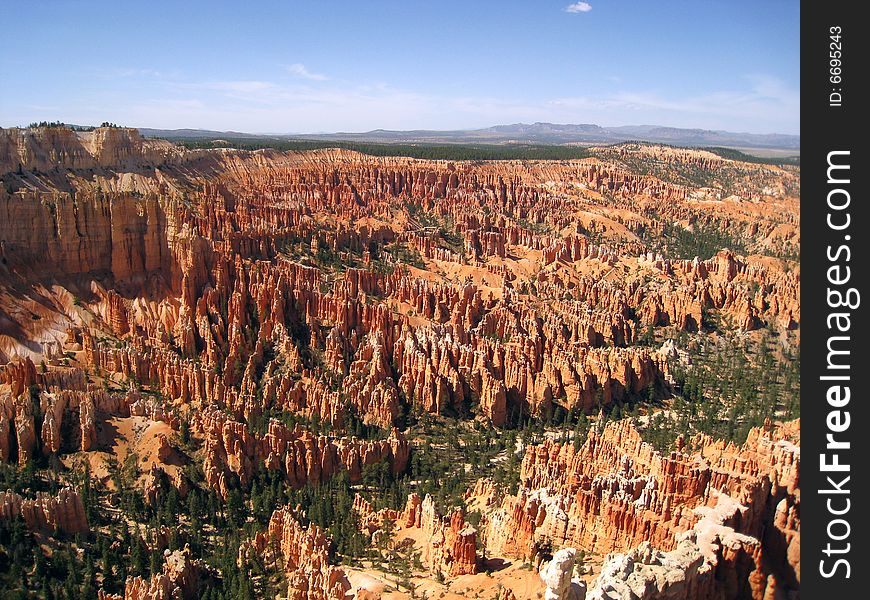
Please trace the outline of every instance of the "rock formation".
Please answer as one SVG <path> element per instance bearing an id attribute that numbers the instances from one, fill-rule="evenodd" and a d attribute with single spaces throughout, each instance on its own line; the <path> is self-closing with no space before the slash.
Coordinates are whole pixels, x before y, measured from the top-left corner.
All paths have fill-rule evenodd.
<path id="1" fill-rule="evenodd" d="M 474 427 L 515 428 L 535 417 L 546 423 L 671 394 L 689 357 L 668 338 L 702 339 L 714 325 L 750 338 L 761 328 L 775 329 L 788 350 L 800 345 L 799 168 L 727 160 L 710 152 L 633 144 L 591 149 L 591 158 L 560 161 L 435 161 L 369 156 L 337 148 L 306 152 L 189 150 L 115 126 L 80 133 L 61 126 L 31 129 L 0 129 L 0 461 L 21 466 L 49 461 L 73 471 L 86 460 L 109 481 L 106 454 L 127 452 L 130 483 L 153 510 L 172 486 L 182 498 L 230 501 L 232 489 L 246 492 L 262 473 L 294 490 L 328 482 L 343 472 L 355 486 L 375 467 L 405 481 L 420 438 L 407 426 L 435 415 L 475 419 Z M 740 447 L 698 435 L 667 455 L 654 451 L 627 419 L 592 431 L 578 450 L 553 438 L 524 447 L 516 494 L 485 478 L 467 492 L 468 509 L 437 510 L 434 498 L 410 494 L 404 510 L 374 510 L 361 491 L 353 504 L 363 531 L 376 537 L 389 517 L 418 542 L 429 575 L 453 579 L 478 572 L 480 541 L 487 555 L 542 564 L 549 597 L 571 596 L 571 549 L 612 555 L 590 596 L 701 598 L 778 597 L 800 588 L 799 424 L 757 427 Z M 266 529 L 241 545 L 240 565 L 261 554 L 288 575 L 290 598 L 343 598 L 350 587 L 343 571 L 328 564 L 327 536 L 294 507 L 276 509 Z M 3 519 L 20 518 L 39 534 L 88 532 L 81 501 L 73 489 L 47 494 L 0 492 Z M 127 580 L 123 598 L 195 597 L 202 573 L 189 555 L 169 553 L 161 574 Z M 696 258 L 671 245 L 676 226 L 691 236 L 712 230 L 725 232 L 734 245 Z"/>
<path id="2" fill-rule="evenodd" d="M 700 519 L 692 530 L 676 535 L 676 548 L 668 552 L 657 550 L 647 541 L 628 552 L 608 555 L 599 575 L 586 598 L 593 600 L 602 600 L 615 597 L 629 597 L 641 600 L 664 598 L 689 600 L 699 598 L 768 598 L 782 593 L 773 574 L 765 575 L 761 557 L 763 550 L 759 539 L 736 532 L 730 525 L 740 520 L 739 511 L 747 509 L 726 496 L 721 496 L 716 507 L 697 509 Z"/>
<path id="3" fill-rule="evenodd" d="M 212 575 L 208 567 L 200 561 L 191 559 L 189 555 L 189 548 L 173 551 L 165 550 L 162 572 L 154 574 L 150 579 L 144 579 L 138 576 L 127 579 L 123 596 L 107 594 L 101 590 L 99 594 L 100 600 L 193 600 L 201 597 L 203 592 L 206 588 L 207 581 Z"/>
<path id="4" fill-rule="evenodd" d="M 572 581 L 575 565 L 576 550 L 572 548 L 563 548 L 555 553 L 553 557 L 540 571 L 540 576 L 546 587 L 544 595 L 544 600 L 583 600 L 585 592 L 585 585 Z"/>
<path id="5" fill-rule="evenodd" d="M 239 563 L 243 565 L 249 560 L 253 553 L 267 557 L 267 560 L 279 561 L 288 579 L 288 598 L 294 600 L 344 600 L 350 587 L 347 577 L 342 569 L 330 566 L 328 562 L 327 541 L 323 531 L 315 525 L 305 528 L 300 525 L 288 507 L 274 511 L 266 531 L 258 533 L 252 542 L 241 547 L 239 553 Z"/>
<path id="6" fill-rule="evenodd" d="M 29 530 L 51 534 L 58 531 L 71 535 L 88 532 L 89 528 L 84 506 L 78 492 L 72 488 L 63 488 L 54 496 L 48 493 L 38 492 L 34 498 L 25 498 L 14 492 L 10 491 L 0 492 L 0 518 L 6 521 L 21 518 Z"/>
<path id="7" fill-rule="evenodd" d="M 422 549 L 422 559 L 432 574 L 446 579 L 478 572 L 477 537 L 477 530 L 466 522 L 464 512 L 461 508 L 455 508 L 449 516 L 441 516 L 432 497 L 428 495 L 423 500 L 414 492 L 408 497 L 404 510 L 400 512 L 386 509 L 375 512 L 367 501 L 361 496 L 357 495 L 354 502 L 354 510 L 359 517 L 363 529 L 373 538 L 381 532 L 385 519 L 389 519 L 398 524 L 400 530 L 417 529 L 422 531 L 425 542 Z"/>
<path id="8" fill-rule="evenodd" d="M 201 425 L 205 439 L 205 453 L 204 470 L 208 485 L 225 496 L 228 490 L 227 479 L 231 474 L 237 477 L 243 486 L 247 486 L 255 470 L 255 465 L 262 465 L 267 469 L 280 471 L 289 485 L 298 488 L 309 483 L 316 484 L 323 483 L 340 471 L 347 471 L 351 481 L 359 482 L 364 467 L 387 460 L 395 473 L 404 471 L 408 463 L 409 452 L 408 443 L 400 432 L 394 429 L 388 439 L 370 442 L 349 438 L 331 439 L 325 436 L 315 436 L 309 431 L 298 426 L 291 429 L 277 421 L 270 421 L 266 433 L 261 436 L 250 433 L 245 424 L 228 419 L 224 413 L 213 411 L 203 415 Z"/>
<path id="9" fill-rule="evenodd" d="M 684 451 L 664 456 L 643 441 L 628 420 L 608 424 L 600 434 L 593 430 L 579 451 L 547 441 L 527 449 L 522 464 L 520 493 L 506 496 L 501 505 L 486 515 L 486 552 L 534 559 L 543 548 L 571 546 L 598 553 L 628 550 L 646 541 L 650 548 L 672 551 L 690 537 L 706 549 L 721 545 L 722 555 L 709 554 L 708 563 L 716 567 L 717 578 L 751 576 L 756 583 L 749 595 L 763 598 L 768 581 L 776 593 L 797 588 L 799 581 L 799 476 L 800 450 L 792 441 L 799 428 L 798 421 L 778 428 L 769 426 L 754 429 L 742 447 L 716 442 L 703 435 L 691 440 Z M 747 556 L 752 558 L 752 568 L 746 567 Z"/>

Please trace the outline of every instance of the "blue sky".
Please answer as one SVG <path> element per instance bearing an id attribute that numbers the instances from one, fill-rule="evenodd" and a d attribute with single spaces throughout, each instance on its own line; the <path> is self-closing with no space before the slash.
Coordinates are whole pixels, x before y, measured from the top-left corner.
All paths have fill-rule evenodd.
<path id="1" fill-rule="evenodd" d="M 544 0 L 510 1 L 255 1 L 20 1 L 0 0 L 0 14 L 6 16 L 0 58 L 0 127 L 44 120 L 89 124 L 110 121 L 132 126 L 167 128 L 189 127 L 262 133 L 470 128 L 517 122 L 595 123 L 606 126 L 650 124 L 763 133 L 799 133 L 799 2 L 775 0 L 592 0 L 580 2 Z"/>

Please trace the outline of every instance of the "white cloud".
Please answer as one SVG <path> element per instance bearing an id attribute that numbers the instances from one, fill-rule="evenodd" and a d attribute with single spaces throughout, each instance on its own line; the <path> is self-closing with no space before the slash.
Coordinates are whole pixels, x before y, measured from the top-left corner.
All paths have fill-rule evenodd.
<path id="1" fill-rule="evenodd" d="M 241 80 L 243 81 L 222 81 L 210 82 L 202 84 L 194 84 L 197 86 L 219 91 L 241 94 L 260 93 L 271 89 L 275 87 L 271 82 L 259 81 Z"/>
<path id="2" fill-rule="evenodd" d="M 118 77 L 131 77 L 144 78 L 148 77 L 155 78 L 159 78 L 164 75 L 161 71 L 150 69 L 128 68 L 122 68 L 114 71 L 114 75 Z"/>
<path id="3" fill-rule="evenodd" d="M 565 7 L 565 12 L 572 13 L 583 13 L 588 12 L 592 10 L 592 6 L 589 2 L 580 2 L 572 3 Z"/>
<path id="4" fill-rule="evenodd" d="M 286 67 L 287 71 L 294 76 L 306 79 L 318 81 L 323 81 L 328 79 L 325 75 L 311 72 L 301 63 L 295 63 Z"/>
<path id="5" fill-rule="evenodd" d="M 708 93 L 681 97 L 666 96 L 654 91 L 625 90 L 597 97 L 570 97 L 553 99 L 548 103 L 552 111 L 568 122 L 584 121 L 605 125 L 646 124 L 734 131 L 750 131 L 756 133 L 799 133 L 800 93 L 775 77 L 757 74 L 744 78 L 750 84 L 739 89 L 725 89 Z"/>

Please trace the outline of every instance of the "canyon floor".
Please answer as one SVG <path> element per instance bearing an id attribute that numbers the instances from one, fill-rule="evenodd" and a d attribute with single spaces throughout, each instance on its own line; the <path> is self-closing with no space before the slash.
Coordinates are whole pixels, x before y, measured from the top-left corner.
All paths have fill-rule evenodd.
<path id="1" fill-rule="evenodd" d="M 306 151 L 188 149 L 113 126 L 80 133 L 63 127 L 0 130 L 0 583 L 8 597 L 118 600 L 276 598 L 299 600 L 401 598 L 778 600 L 800 597 L 800 168 L 705 150 L 630 143 L 589 148 L 588 157 L 569 160 L 433 160 L 371 156 L 337 148 Z"/>

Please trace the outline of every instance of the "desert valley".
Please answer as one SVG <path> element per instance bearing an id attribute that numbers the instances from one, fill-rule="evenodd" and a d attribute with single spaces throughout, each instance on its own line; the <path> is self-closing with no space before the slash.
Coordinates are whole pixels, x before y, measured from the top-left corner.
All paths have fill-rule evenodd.
<path id="1" fill-rule="evenodd" d="M 372 599 L 780 599 L 797 597 L 800 578 L 800 303 L 799 166 L 721 156 L 713 151 L 637 143 L 590 147 L 582 158 L 558 160 L 424 160 L 324 148 L 306 151 L 191 149 L 116 126 L 81 131 L 53 126 L 0 130 L 0 554 L 4 586 L 22 598 L 177 599 L 207 598 Z"/>

